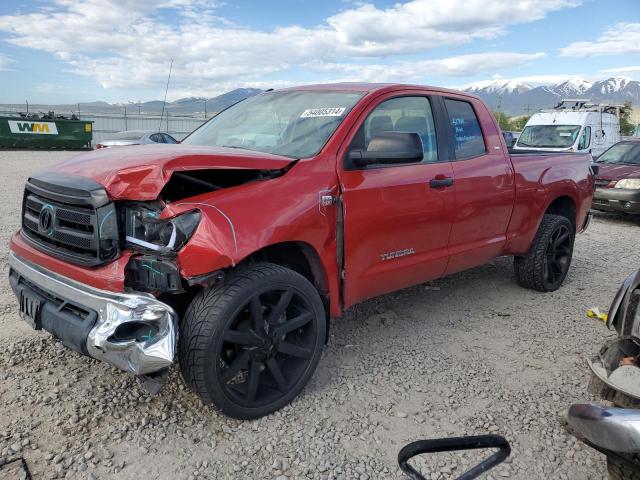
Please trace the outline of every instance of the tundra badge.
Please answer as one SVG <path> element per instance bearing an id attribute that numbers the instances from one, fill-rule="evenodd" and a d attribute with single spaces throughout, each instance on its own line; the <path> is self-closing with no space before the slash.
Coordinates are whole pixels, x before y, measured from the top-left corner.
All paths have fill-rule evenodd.
<path id="1" fill-rule="evenodd" d="M 384 253 L 380 255 L 382 261 L 392 260 L 393 259 L 414 254 L 415 254 L 415 252 L 414 248 L 408 248 L 406 249 Z"/>

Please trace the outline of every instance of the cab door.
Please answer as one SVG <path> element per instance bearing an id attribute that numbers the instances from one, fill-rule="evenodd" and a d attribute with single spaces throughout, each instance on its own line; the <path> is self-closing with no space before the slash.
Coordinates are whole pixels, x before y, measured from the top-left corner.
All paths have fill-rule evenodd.
<path id="1" fill-rule="evenodd" d="M 391 131 L 418 133 L 423 143 L 423 161 L 407 164 L 400 161 L 360 168 L 350 163 L 347 154 L 338 173 L 342 190 L 344 246 L 344 305 L 347 307 L 367 298 L 416 284 L 441 276 L 446 269 L 448 258 L 447 247 L 451 228 L 455 186 L 452 166 L 448 159 L 447 143 L 440 128 L 436 128 L 433 100 L 427 96 L 413 95 L 382 99 L 369 108 L 346 150 L 355 149 L 365 150 L 378 133 Z"/>
<path id="2" fill-rule="evenodd" d="M 506 234 L 515 199 L 514 171 L 501 134 L 491 114 L 481 102 L 471 98 L 444 98 L 443 102 L 447 113 L 450 134 L 455 158 L 452 162 L 456 185 L 456 196 L 449 247 L 450 258 L 446 273 L 450 274 L 483 264 L 500 255 L 506 243 Z"/>

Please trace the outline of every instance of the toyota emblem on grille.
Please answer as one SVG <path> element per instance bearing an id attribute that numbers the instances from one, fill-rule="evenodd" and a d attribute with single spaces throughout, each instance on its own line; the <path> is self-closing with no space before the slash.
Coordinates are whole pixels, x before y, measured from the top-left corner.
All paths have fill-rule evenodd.
<path id="1" fill-rule="evenodd" d="M 39 221 L 38 225 L 40 231 L 50 236 L 53 232 L 54 214 L 53 208 L 49 205 L 45 205 L 42 209 L 39 215 Z"/>

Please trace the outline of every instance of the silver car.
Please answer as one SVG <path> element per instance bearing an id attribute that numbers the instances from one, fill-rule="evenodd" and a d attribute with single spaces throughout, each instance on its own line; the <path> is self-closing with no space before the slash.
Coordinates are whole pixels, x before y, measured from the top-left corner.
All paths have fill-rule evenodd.
<path id="1" fill-rule="evenodd" d="M 172 136 L 166 133 L 154 131 L 132 130 L 116 133 L 104 140 L 96 144 L 95 148 L 97 149 L 117 146 L 136 145 L 161 143 L 170 144 L 174 144 L 178 143 Z"/>

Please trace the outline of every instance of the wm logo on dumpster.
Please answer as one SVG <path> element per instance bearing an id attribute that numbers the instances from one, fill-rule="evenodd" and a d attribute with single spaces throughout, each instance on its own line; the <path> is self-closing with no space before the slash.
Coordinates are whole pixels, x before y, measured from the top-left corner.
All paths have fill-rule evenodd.
<path id="1" fill-rule="evenodd" d="M 57 128 L 55 122 L 44 122 L 22 121 L 8 121 L 11 133 L 20 134 L 33 134 L 54 135 L 58 134 Z"/>

